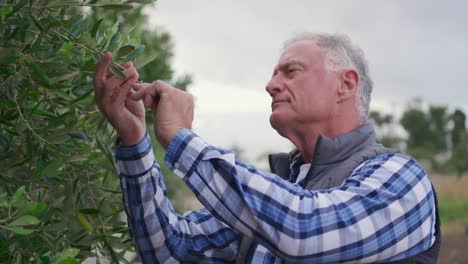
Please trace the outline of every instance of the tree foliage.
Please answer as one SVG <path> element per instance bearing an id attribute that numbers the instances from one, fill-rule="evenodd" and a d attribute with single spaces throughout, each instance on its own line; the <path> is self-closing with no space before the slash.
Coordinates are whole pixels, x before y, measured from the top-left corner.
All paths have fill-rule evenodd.
<path id="1" fill-rule="evenodd" d="M 121 217 L 123 211 L 118 179 L 115 174 L 112 146 L 116 135 L 94 105 L 94 94 L 92 86 L 92 74 L 98 59 L 107 51 L 113 52 L 116 60 L 111 69 L 114 73 L 121 76 L 119 62 L 134 61 L 144 81 L 159 79 L 172 81 L 183 88 L 191 82 L 189 77 L 174 78 L 169 62 L 172 55 L 169 33 L 160 33 L 141 27 L 146 18 L 141 15 L 142 5 L 154 2 L 149 0 L 99 1 L 8 0 L 0 3 L 0 218 L 0 263 L 76 263 L 90 256 L 99 257 L 104 256 L 114 262 L 125 261 L 123 255 L 132 247 L 126 223 Z"/>
<path id="2" fill-rule="evenodd" d="M 402 140 L 395 132 L 395 128 L 396 124 L 394 122 L 394 117 L 390 114 L 386 114 L 376 111 L 371 111 L 369 114 L 369 118 L 374 124 L 377 129 L 377 141 L 385 146 L 395 148 L 400 148 L 400 144 Z"/>
<path id="3" fill-rule="evenodd" d="M 453 114 L 452 113 L 451 119 L 453 123 L 453 128 L 451 132 L 451 138 L 452 146 L 456 147 L 457 146 L 462 142 L 466 129 L 466 116 L 462 110 L 458 109 L 456 109 Z"/>
<path id="4" fill-rule="evenodd" d="M 468 140 L 466 134 L 466 117 L 463 111 L 459 109 L 455 109 L 454 113 L 449 113 L 449 109 L 445 106 L 435 105 L 431 105 L 425 110 L 418 104 L 414 104 L 404 112 L 400 121 L 401 124 L 408 134 L 407 142 L 407 152 L 418 158 L 425 159 L 430 161 L 434 170 L 441 172 L 454 172 L 460 176 L 468 170 Z"/>
<path id="5" fill-rule="evenodd" d="M 430 158 L 437 154 L 447 151 L 448 147 L 447 143 L 449 138 L 448 132 L 449 116 L 447 112 L 448 110 L 446 106 L 437 106 L 431 105 L 427 111 L 417 107 L 409 108 L 404 112 L 400 122 L 404 129 L 408 132 L 407 147 L 409 152 L 416 157 L 425 158 Z"/>
<path id="6" fill-rule="evenodd" d="M 433 170 L 443 173 L 454 173 L 459 176 L 468 171 L 468 136 L 466 128 L 466 115 L 461 109 L 455 109 L 452 113 L 447 106 L 435 105 L 429 105 L 423 108 L 422 99 L 414 99 L 408 103 L 408 107 L 403 113 L 399 121 L 402 128 L 406 131 L 407 135 L 406 140 L 396 133 L 398 124 L 392 114 L 373 111 L 369 112 L 369 120 L 375 125 L 377 134 L 377 140 L 384 145 L 399 149 L 403 149 L 403 142 L 406 146 L 406 151 L 411 155 L 419 159 L 429 161 Z"/>
<path id="7" fill-rule="evenodd" d="M 451 132 L 452 152 L 452 156 L 450 161 L 454 167 L 458 177 L 460 177 L 464 172 L 468 171 L 468 134 L 466 128 L 466 116 L 464 112 L 457 108 L 451 116 L 451 119 L 453 123 L 453 127 Z"/>

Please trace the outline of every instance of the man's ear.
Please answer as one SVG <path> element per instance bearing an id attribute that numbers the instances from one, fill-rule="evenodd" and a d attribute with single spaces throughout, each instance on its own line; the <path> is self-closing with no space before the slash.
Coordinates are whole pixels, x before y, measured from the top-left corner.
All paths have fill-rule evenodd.
<path id="1" fill-rule="evenodd" d="M 340 78 L 341 81 L 338 90 L 338 102 L 342 102 L 348 98 L 355 96 L 357 92 L 360 83 L 360 79 L 359 74 L 356 70 L 352 69 L 347 69 L 342 71 Z"/>

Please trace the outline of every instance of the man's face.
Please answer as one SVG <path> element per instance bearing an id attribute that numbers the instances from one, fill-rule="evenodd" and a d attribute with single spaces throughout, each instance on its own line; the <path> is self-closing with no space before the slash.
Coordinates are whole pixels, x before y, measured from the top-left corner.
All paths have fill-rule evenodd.
<path id="1" fill-rule="evenodd" d="M 272 96 L 270 123 L 281 135 L 287 136 L 288 131 L 298 127 L 311 124 L 316 125 L 325 125 L 334 112 L 337 99 L 337 93 L 338 83 L 337 73 L 327 71 L 325 65 L 325 58 L 320 47 L 315 42 L 308 40 L 296 42 L 290 45 L 282 54 L 277 65 L 274 70 L 273 75 L 266 88 L 267 92 Z"/>

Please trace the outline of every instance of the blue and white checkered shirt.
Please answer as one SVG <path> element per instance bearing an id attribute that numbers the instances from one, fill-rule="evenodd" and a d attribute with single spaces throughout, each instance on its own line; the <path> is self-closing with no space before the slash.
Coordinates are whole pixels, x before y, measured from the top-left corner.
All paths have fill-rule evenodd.
<path id="1" fill-rule="evenodd" d="M 181 215 L 176 213 L 168 199 L 159 165 L 155 160 L 150 140 L 148 135 L 137 145 L 130 147 L 116 146 L 116 161 L 121 181 L 124 203 L 133 240 L 144 263 L 183 262 L 225 263 L 235 261 L 242 235 L 254 237 L 257 242 L 249 254 L 249 263 L 274 263 L 293 262 L 316 263 L 357 262 L 381 262 L 397 260 L 411 256 L 428 249 L 435 242 L 435 213 L 434 194 L 429 177 L 417 162 L 403 154 L 386 154 L 377 156 L 361 164 L 341 186 L 319 191 L 307 191 L 295 182 L 288 182 L 273 174 L 259 170 L 236 159 L 232 152 L 213 147 L 189 130 L 180 130 L 168 147 L 165 159 L 167 165 L 186 182 L 206 209 Z"/>

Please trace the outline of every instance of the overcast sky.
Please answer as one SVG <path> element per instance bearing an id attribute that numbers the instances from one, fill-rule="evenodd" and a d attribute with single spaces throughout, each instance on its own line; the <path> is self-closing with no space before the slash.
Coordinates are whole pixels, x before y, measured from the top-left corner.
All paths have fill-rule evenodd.
<path id="1" fill-rule="evenodd" d="M 413 1 L 368 1 L 254 0 L 227 0 L 205 1 L 160 0 L 151 8 L 145 10 L 151 17 L 151 27 L 162 28 L 172 35 L 175 55 L 173 65 L 178 74 L 189 73 L 194 77 L 194 83 L 189 89 L 196 99 L 194 130 L 211 144 L 226 148 L 237 145 L 244 149 L 246 157 L 253 162 L 257 156 L 264 152 L 289 150 L 292 146 L 271 128 L 268 121 L 270 110 L 270 98 L 264 89 L 279 56 L 284 41 L 295 34 L 306 31 L 336 33 L 345 33 L 364 50 L 370 65 L 370 69 L 374 84 L 371 109 L 399 114 L 411 98 L 422 97 L 427 103 L 448 105 L 452 109 L 458 106 L 468 113 L 468 1 L 435 1 L 429 0 Z"/>

